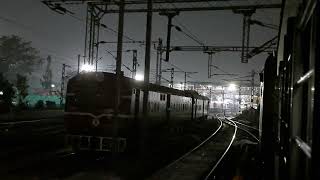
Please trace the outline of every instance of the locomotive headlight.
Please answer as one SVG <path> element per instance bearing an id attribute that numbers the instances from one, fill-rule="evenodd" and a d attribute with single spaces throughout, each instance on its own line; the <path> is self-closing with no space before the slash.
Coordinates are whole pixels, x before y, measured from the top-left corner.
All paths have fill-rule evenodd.
<path id="1" fill-rule="evenodd" d="M 139 81 L 143 81 L 144 80 L 144 76 L 140 74 L 136 74 L 135 79 L 135 80 Z"/>
<path id="2" fill-rule="evenodd" d="M 95 70 L 94 66 L 89 64 L 83 64 L 80 69 L 81 73 L 82 71 L 87 72 L 91 72 Z"/>

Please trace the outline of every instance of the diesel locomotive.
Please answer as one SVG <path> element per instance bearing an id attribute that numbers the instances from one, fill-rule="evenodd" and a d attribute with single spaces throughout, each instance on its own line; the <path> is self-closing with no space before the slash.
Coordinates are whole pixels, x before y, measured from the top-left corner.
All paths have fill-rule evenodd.
<path id="1" fill-rule="evenodd" d="M 138 142 L 140 127 L 143 126 L 148 132 L 152 133 L 154 129 L 168 125 L 178 124 L 187 120 L 192 120 L 207 119 L 209 104 L 209 99 L 193 91 L 183 91 L 153 84 L 147 84 L 121 75 L 120 81 L 121 89 L 119 111 L 116 117 L 114 111 L 116 88 L 116 74 L 104 72 L 90 72 L 88 73 L 81 73 L 73 77 L 68 81 L 67 88 L 65 110 L 64 120 L 67 133 L 67 142 L 74 150 L 103 151 L 111 151 L 122 152 L 127 151 L 131 147 L 135 147 Z M 148 99 L 147 118 L 142 116 L 143 98 L 146 91 L 148 91 Z M 117 133 L 116 138 L 114 134 L 116 128 Z"/>

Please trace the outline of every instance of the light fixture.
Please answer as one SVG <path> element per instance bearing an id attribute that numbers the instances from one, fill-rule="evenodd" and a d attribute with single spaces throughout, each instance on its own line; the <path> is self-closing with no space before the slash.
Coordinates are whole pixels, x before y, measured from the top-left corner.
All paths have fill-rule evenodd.
<path id="1" fill-rule="evenodd" d="M 236 89 L 236 85 L 232 83 L 230 84 L 229 85 L 228 90 L 231 91 L 235 91 Z"/>
<path id="2" fill-rule="evenodd" d="M 135 80 L 139 81 L 143 81 L 144 80 L 144 76 L 141 74 L 136 74 L 135 76 Z"/>
<path id="3" fill-rule="evenodd" d="M 93 69 L 95 69 L 93 65 L 87 64 L 83 64 L 80 69 L 81 72 L 84 72 L 82 71 L 87 72 L 91 72 L 95 70 Z"/>

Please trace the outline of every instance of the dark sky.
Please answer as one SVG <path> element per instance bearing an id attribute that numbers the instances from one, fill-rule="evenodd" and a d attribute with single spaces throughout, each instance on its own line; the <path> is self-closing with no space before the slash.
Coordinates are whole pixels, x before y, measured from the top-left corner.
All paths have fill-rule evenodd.
<path id="1" fill-rule="evenodd" d="M 34 47 L 40 50 L 43 57 L 49 55 L 53 56 L 54 81 L 59 82 L 61 74 L 61 63 L 68 63 L 76 70 L 77 54 L 83 54 L 84 44 L 85 24 L 69 16 L 57 14 L 49 9 L 38 0 L 2 0 L 0 8 L 0 35 L 8 35 L 13 34 L 21 36 L 28 41 L 32 41 Z M 210 12 L 183 12 L 178 16 L 174 18 L 173 23 L 179 26 L 183 25 L 207 45 L 237 46 L 241 46 L 242 26 L 242 16 L 231 11 L 212 11 Z M 192 77 L 191 81 L 207 81 L 216 82 L 217 78 L 207 79 L 207 55 L 201 52 L 173 52 L 170 57 L 172 63 L 178 66 L 185 71 L 195 71 L 200 72 Z M 262 54 L 250 59 L 248 64 L 242 64 L 240 61 L 240 53 L 228 52 L 221 52 L 214 55 L 214 63 L 222 69 L 228 72 L 246 75 L 253 69 L 257 70 L 261 70 L 266 58 L 266 54 Z M 125 35 L 137 40 L 144 40 L 146 19 L 144 13 L 135 13 L 125 15 Z M 251 26 L 251 30 L 250 45 L 257 46 L 272 38 L 277 35 L 277 31 L 258 26 Z M 166 39 L 166 30 L 167 18 L 154 13 L 153 20 L 153 27 L 152 40 L 160 38 Z M 266 23 L 279 25 L 279 14 L 280 10 L 272 10 L 259 10 L 251 17 Z M 103 48 L 112 51 L 116 50 L 116 44 L 113 45 L 103 45 L 100 49 L 102 59 L 99 65 L 99 69 L 104 69 L 109 65 L 114 65 L 115 63 L 111 56 L 104 52 Z M 180 32 L 173 30 L 172 39 L 172 45 L 199 45 L 185 36 Z M 144 55 L 144 46 L 126 44 L 123 49 L 137 49 L 140 66 L 138 71 L 143 73 Z M 101 22 L 114 29 L 117 29 L 117 15 L 113 14 L 107 14 Z M 85 5 L 80 6 L 65 6 L 70 10 L 74 12 L 76 17 L 85 18 Z M 117 37 L 115 33 L 107 30 L 101 30 L 100 40 L 115 41 Z M 152 53 L 151 66 L 152 71 L 151 77 L 154 77 L 156 57 L 156 53 L 153 49 Z M 123 53 L 125 65 L 131 66 L 132 53 Z M 32 79 L 36 85 L 43 71 L 44 67 L 34 74 Z M 183 74 L 177 74 L 174 81 L 178 82 L 183 82 Z M 164 63 L 164 68 L 170 68 L 169 64 Z M 165 76 L 169 80 L 169 73 Z M 129 76 L 128 72 L 124 73 Z"/>

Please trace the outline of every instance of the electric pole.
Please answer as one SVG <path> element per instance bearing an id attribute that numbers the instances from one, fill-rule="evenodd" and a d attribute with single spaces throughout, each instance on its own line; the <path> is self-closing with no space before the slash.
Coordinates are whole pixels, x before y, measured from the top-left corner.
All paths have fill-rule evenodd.
<path id="1" fill-rule="evenodd" d="M 148 112 L 149 92 L 149 87 L 150 69 L 151 49 L 152 28 L 152 18 L 153 0 L 147 0 L 147 11 L 148 9 L 146 16 L 147 21 L 146 23 L 146 27 L 145 42 L 146 40 L 145 53 L 144 80 L 144 84 L 145 84 L 147 88 L 143 91 L 143 102 L 142 111 L 143 115 L 142 120 L 139 124 L 140 138 L 141 138 L 140 145 L 140 151 L 141 155 L 144 154 L 145 150 L 145 143 L 147 135 L 146 127 L 146 123 L 148 120 Z"/>
<path id="2" fill-rule="evenodd" d="M 62 71 L 61 82 L 60 97 L 60 106 L 62 106 L 64 98 L 65 84 L 66 76 L 65 72 L 67 67 L 70 68 L 71 68 L 71 66 L 64 64 L 62 64 Z"/>
<path id="3" fill-rule="evenodd" d="M 253 102 L 254 104 L 253 100 L 254 102 L 254 84 L 255 72 L 256 71 L 252 70 L 251 75 L 251 107 L 253 107 Z"/>
<path id="4" fill-rule="evenodd" d="M 173 83 L 174 77 L 174 68 L 171 68 L 171 73 L 170 84 L 170 88 L 173 88 L 173 85 L 174 81 Z"/>
<path id="5" fill-rule="evenodd" d="M 174 16 L 179 15 L 179 12 L 177 11 L 163 11 L 165 12 L 160 12 L 159 15 L 167 16 L 168 17 L 167 32 L 166 49 L 166 56 L 165 61 L 168 62 L 169 62 L 170 45 L 171 37 L 171 29 L 173 25 L 172 26 L 172 21 L 173 17 L 176 17 Z"/>
<path id="6" fill-rule="evenodd" d="M 96 64 L 98 60 L 99 39 L 99 32 L 101 24 L 100 22 L 103 16 L 105 15 L 107 6 L 106 4 L 97 4 L 89 2 L 87 4 L 86 29 L 85 38 L 85 40 L 84 57 L 88 64 L 93 65 L 95 58 Z"/>
<path id="7" fill-rule="evenodd" d="M 186 89 L 187 85 L 186 87 L 187 79 L 187 72 L 184 72 L 184 90 L 186 90 Z"/>
<path id="8" fill-rule="evenodd" d="M 132 51 L 133 52 L 132 67 L 132 71 L 131 69 L 132 74 L 132 78 L 134 79 L 136 75 L 137 69 L 138 64 L 139 66 L 137 59 L 137 50 L 133 49 L 134 50 L 129 50 L 125 51 L 128 52 Z"/>
<path id="9" fill-rule="evenodd" d="M 184 72 L 184 90 L 188 89 L 187 88 L 187 77 L 188 75 L 197 73 L 199 72 Z"/>
<path id="10" fill-rule="evenodd" d="M 255 13 L 256 10 L 254 9 L 237 9 L 239 10 L 235 10 L 232 12 L 239 14 L 243 14 L 243 21 L 242 38 L 242 44 L 241 61 L 243 63 L 248 63 L 249 46 L 250 38 L 250 27 L 251 17 L 253 13 Z"/>
<path id="11" fill-rule="evenodd" d="M 163 46 L 162 44 L 162 40 L 163 39 L 159 38 L 158 45 L 156 49 L 157 49 L 157 55 L 156 70 L 156 83 L 157 85 L 161 85 L 162 73 L 162 57 L 163 49 L 162 51 Z"/>
<path id="12" fill-rule="evenodd" d="M 208 78 L 211 78 L 212 77 L 212 73 L 213 61 L 213 56 L 214 52 L 210 51 L 211 52 L 204 52 L 208 54 Z"/>
<path id="13" fill-rule="evenodd" d="M 241 112 L 241 85 L 239 85 L 239 112 Z"/>
<path id="14" fill-rule="evenodd" d="M 187 76 L 190 74 L 194 74 L 199 72 L 193 72 L 179 71 L 175 71 L 175 69 L 173 68 L 169 68 L 171 69 L 162 70 L 162 72 L 170 72 L 170 74 L 171 74 L 169 83 L 170 85 L 169 87 L 173 88 L 174 77 L 174 73 L 184 73 L 184 90 L 186 90 L 187 85 L 186 87 L 187 81 Z"/>
<path id="15" fill-rule="evenodd" d="M 117 46 L 116 71 L 116 89 L 115 100 L 114 109 L 113 128 L 113 139 L 114 145 L 112 148 L 113 156 L 115 156 L 117 151 L 116 142 L 117 137 L 118 139 L 118 115 L 120 106 L 121 86 L 122 73 L 121 74 L 122 56 L 122 51 L 123 43 L 122 45 L 123 37 L 124 17 L 124 9 L 125 7 L 124 0 L 119 1 L 119 8 L 118 29 L 118 42 Z"/>
<path id="16" fill-rule="evenodd" d="M 223 114 L 225 117 L 225 108 L 224 105 L 225 99 L 224 95 L 225 97 L 224 87 L 222 87 L 222 96 L 223 100 L 222 107 Z"/>

